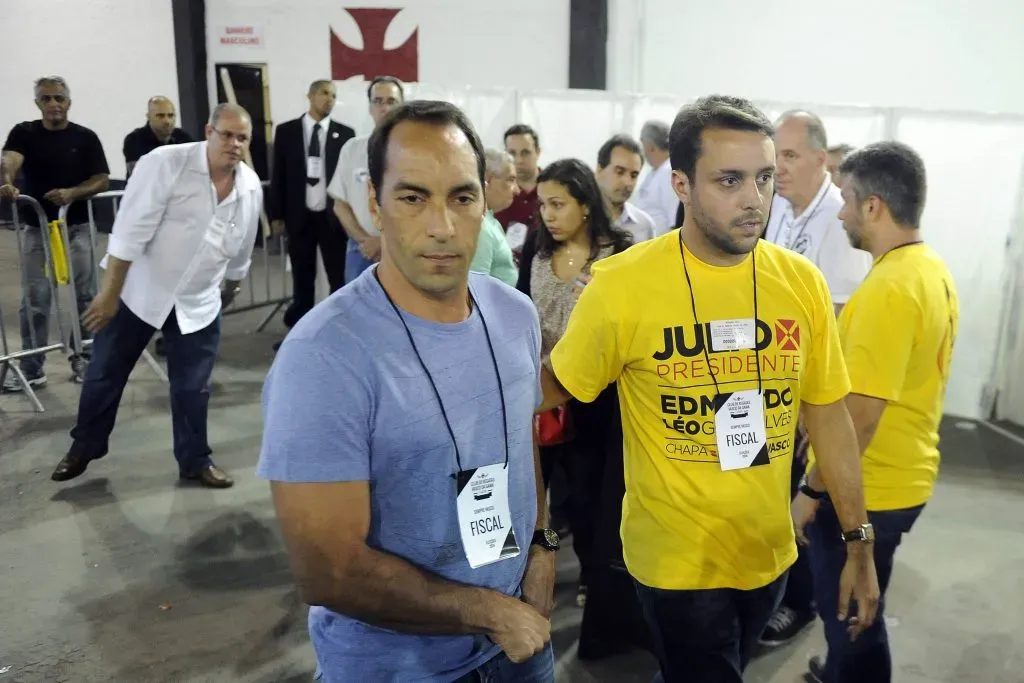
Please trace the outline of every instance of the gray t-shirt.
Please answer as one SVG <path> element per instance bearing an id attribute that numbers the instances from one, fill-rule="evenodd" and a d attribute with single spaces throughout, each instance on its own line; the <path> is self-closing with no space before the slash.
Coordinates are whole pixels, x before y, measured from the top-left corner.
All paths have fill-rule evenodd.
<path id="1" fill-rule="evenodd" d="M 444 578 L 518 596 L 536 518 L 537 505 L 532 445 L 533 410 L 542 402 L 539 378 L 540 333 L 537 312 L 527 297 L 488 275 L 470 274 L 470 287 L 477 304 L 468 320 L 454 324 L 434 323 L 402 313 L 442 400 L 457 441 L 463 470 L 505 461 L 501 400 L 481 317 L 486 321 L 500 374 L 508 418 L 510 508 L 520 556 L 471 570 L 460 540 L 456 513 L 455 451 L 435 395 L 404 330 L 371 268 L 313 309 L 290 331 L 267 377 L 263 395 L 264 431 L 258 474 L 268 480 L 294 482 L 370 481 L 371 517 L 368 544 Z M 500 652 L 485 636 L 416 636 L 379 628 L 317 606 L 309 613 L 309 630 L 325 682 L 454 681 Z"/>

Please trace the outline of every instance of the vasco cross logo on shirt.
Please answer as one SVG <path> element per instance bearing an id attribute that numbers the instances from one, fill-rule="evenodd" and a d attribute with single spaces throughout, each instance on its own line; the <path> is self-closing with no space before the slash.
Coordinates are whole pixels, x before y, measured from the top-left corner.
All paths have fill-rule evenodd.
<path id="1" fill-rule="evenodd" d="M 779 319 L 775 322 L 776 343 L 780 350 L 789 351 L 795 351 L 799 350 L 800 338 L 800 328 L 796 321 Z"/>
<path id="2" fill-rule="evenodd" d="M 384 49 L 385 32 L 400 9 L 378 8 L 346 9 L 358 26 L 363 38 L 363 50 L 357 50 L 342 42 L 332 30 L 330 35 L 331 75 L 333 80 L 345 80 L 354 76 L 361 76 L 367 79 L 388 74 L 406 82 L 418 82 L 418 29 L 400 46 L 394 49 Z"/>

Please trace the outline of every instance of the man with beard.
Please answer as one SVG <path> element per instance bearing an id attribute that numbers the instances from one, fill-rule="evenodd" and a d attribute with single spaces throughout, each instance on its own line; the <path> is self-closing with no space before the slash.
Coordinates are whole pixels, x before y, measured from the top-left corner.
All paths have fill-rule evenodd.
<path id="1" fill-rule="evenodd" d="M 938 431 L 959 319 L 959 305 L 955 283 L 941 257 L 923 241 L 920 226 L 926 195 L 926 174 L 922 158 L 911 148 L 899 142 L 880 142 L 847 156 L 841 166 L 843 207 L 839 215 L 853 247 L 869 251 L 875 261 L 871 273 L 850 299 L 839 318 L 840 338 L 853 389 L 846 400 L 862 452 L 866 506 L 878 536 L 873 557 L 883 596 L 893 571 L 894 556 L 905 534 L 909 533 L 931 497 L 939 469 Z M 812 658 L 808 679 L 822 683 L 888 683 L 892 678 L 892 662 L 881 601 L 877 622 L 852 644 L 836 617 L 835 580 L 842 570 L 844 549 L 833 504 L 824 494 L 818 466 L 813 467 L 793 504 L 794 527 L 801 538 L 806 530 L 819 614 L 824 624 L 828 650 L 826 658 Z"/>
<path id="2" fill-rule="evenodd" d="M 552 369 L 543 371 L 544 411 L 571 398 L 592 402 L 609 383 L 618 381 L 624 436 L 625 493 L 621 529 L 625 564 L 635 582 L 664 680 L 737 683 L 782 593 L 787 570 L 797 555 L 789 504 L 794 431 L 801 404 L 823 477 L 848 543 L 837 594 L 838 618 L 855 636 L 873 623 L 879 591 L 872 556 L 873 532 L 866 513 L 856 438 L 844 400 L 851 387 L 841 352 L 831 299 L 823 276 L 809 261 L 761 239 L 773 192 L 775 155 L 772 124 L 748 100 L 712 95 L 682 109 L 670 129 L 671 186 L 686 209 L 681 228 L 596 263 L 574 309 L 567 330 L 550 355 Z"/>
<path id="3" fill-rule="evenodd" d="M 655 224 L 653 218 L 645 211 L 628 201 L 633 194 L 643 163 L 643 152 L 638 142 L 626 135 L 615 135 L 603 144 L 598 153 L 596 175 L 600 187 L 609 209 L 609 214 L 614 226 L 628 231 L 634 236 L 634 244 L 653 238 L 655 234 Z"/>

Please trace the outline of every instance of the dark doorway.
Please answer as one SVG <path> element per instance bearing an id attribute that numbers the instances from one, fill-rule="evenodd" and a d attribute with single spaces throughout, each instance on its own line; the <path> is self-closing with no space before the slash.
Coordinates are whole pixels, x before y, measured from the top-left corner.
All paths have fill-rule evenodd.
<path id="1" fill-rule="evenodd" d="M 229 92 L 233 92 L 234 102 L 242 106 L 251 116 L 253 127 L 253 138 L 250 148 L 252 159 L 252 166 L 262 180 L 269 180 L 269 143 L 272 137 L 270 132 L 271 120 L 269 108 L 269 90 L 266 77 L 266 65 L 257 64 L 217 63 L 215 67 L 218 103 L 232 101 L 229 97 Z"/>

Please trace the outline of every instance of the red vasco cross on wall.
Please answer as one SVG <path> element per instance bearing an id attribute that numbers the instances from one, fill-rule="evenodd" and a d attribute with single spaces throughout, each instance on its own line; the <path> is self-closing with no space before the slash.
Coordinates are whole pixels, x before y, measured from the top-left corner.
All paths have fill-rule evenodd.
<path id="1" fill-rule="evenodd" d="M 387 28 L 401 9 L 381 8 L 346 9 L 358 26 L 363 38 L 364 49 L 357 50 L 344 43 L 330 29 L 331 73 L 333 80 L 345 80 L 356 75 L 368 79 L 383 75 L 390 75 L 406 82 L 418 82 L 418 27 L 400 47 L 389 50 L 384 49 L 384 41 Z"/>

